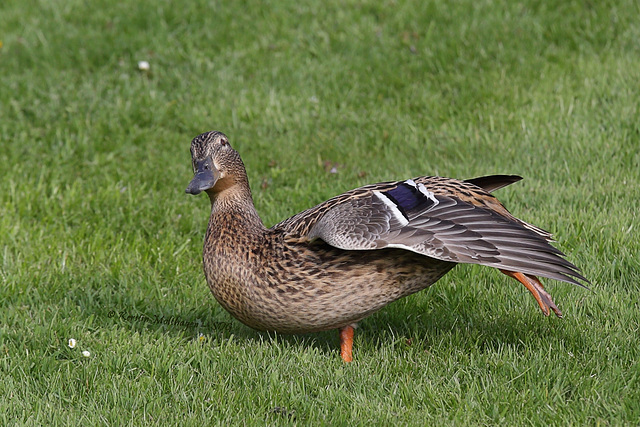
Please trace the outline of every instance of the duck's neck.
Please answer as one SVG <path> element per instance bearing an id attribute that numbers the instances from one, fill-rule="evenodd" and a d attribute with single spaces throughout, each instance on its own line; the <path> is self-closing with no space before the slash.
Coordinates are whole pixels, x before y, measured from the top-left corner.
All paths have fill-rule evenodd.
<path id="1" fill-rule="evenodd" d="M 210 219 L 207 234 L 219 234 L 222 229 L 227 232 L 248 233 L 260 235 L 266 230 L 255 208 L 249 186 L 248 185 L 236 185 L 226 189 L 216 194 L 209 194 L 212 206 Z"/>

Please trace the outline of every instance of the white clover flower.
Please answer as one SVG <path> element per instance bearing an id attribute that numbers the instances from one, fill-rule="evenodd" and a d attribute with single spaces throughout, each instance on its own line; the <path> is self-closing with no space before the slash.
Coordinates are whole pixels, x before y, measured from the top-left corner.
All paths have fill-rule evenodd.
<path id="1" fill-rule="evenodd" d="M 88 358 L 91 355 L 89 351 L 85 350 L 82 353 L 83 356 Z"/>
<path id="2" fill-rule="evenodd" d="M 75 348 L 76 344 L 76 340 L 72 338 L 68 340 L 68 344 L 69 348 Z"/>
<path id="3" fill-rule="evenodd" d="M 139 61 L 138 64 L 138 69 L 141 71 L 147 71 L 150 69 L 150 65 L 149 62 L 145 61 Z"/>

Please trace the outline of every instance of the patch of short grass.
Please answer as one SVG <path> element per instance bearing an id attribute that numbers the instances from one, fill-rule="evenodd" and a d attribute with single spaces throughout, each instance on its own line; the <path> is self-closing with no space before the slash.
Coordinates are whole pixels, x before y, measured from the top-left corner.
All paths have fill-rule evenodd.
<path id="1" fill-rule="evenodd" d="M 0 421 L 5 424 L 273 424 L 630 424 L 640 416 L 638 223 L 640 172 L 638 105 L 640 14 L 637 2 L 362 2 L 272 2 L 260 5 L 241 2 L 84 2 L 5 1 L 0 7 L 0 328 Z M 190 177 L 189 140 L 211 128 L 226 132 L 246 163 L 259 212 L 268 226 L 350 188 L 372 182 L 429 174 L 465 178 L 494 173 L 518 173 L 527 179 L 497 193 L 515 215 L 555 232 L 559 246 L 592 282 L 592 291 L 546 281 L 566 318 L 544 319 L 525 289 L 490 269 L 461 265 L 430 289 L 389 306 L 363 322 L 356 335 L 354 363 L 342 365 L 334 332 L 294 337 L 259 334 L 234 321 L 211 297 L 201 271 L 201 248 L 209 202 L 183 194 Z M 137 68 L 141 59 L 151 63 L 148 73 Z"/>

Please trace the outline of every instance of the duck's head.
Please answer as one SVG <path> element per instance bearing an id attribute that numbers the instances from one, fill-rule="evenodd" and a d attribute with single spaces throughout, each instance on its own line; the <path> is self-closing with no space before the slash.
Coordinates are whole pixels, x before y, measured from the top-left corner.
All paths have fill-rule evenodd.
<path id="1" fill-rule="evenodd" d="M 249 187 L 244 166 L 239 154 L 231 147 L 225 134 L 215 131 L 209 131 L 194 138 L 191 143 L 192 166 L 195 174 L 185 192 L 196 195 L 203 191 L 207 192 L 211 197 L 238 184 Z"/>

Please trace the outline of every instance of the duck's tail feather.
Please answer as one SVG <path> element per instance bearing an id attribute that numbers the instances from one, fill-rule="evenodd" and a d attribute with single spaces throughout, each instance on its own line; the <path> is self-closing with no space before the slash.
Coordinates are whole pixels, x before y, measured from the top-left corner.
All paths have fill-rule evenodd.
<path id="1" fill-rule="evenodd" d="M 520 176 L 516 175 L 489 175 L 491 176 L 486 176 L 469 179 L 464 181 L 477 186 L 481 188 L 490 193 L 497 190 L 524 179 Z"/>

